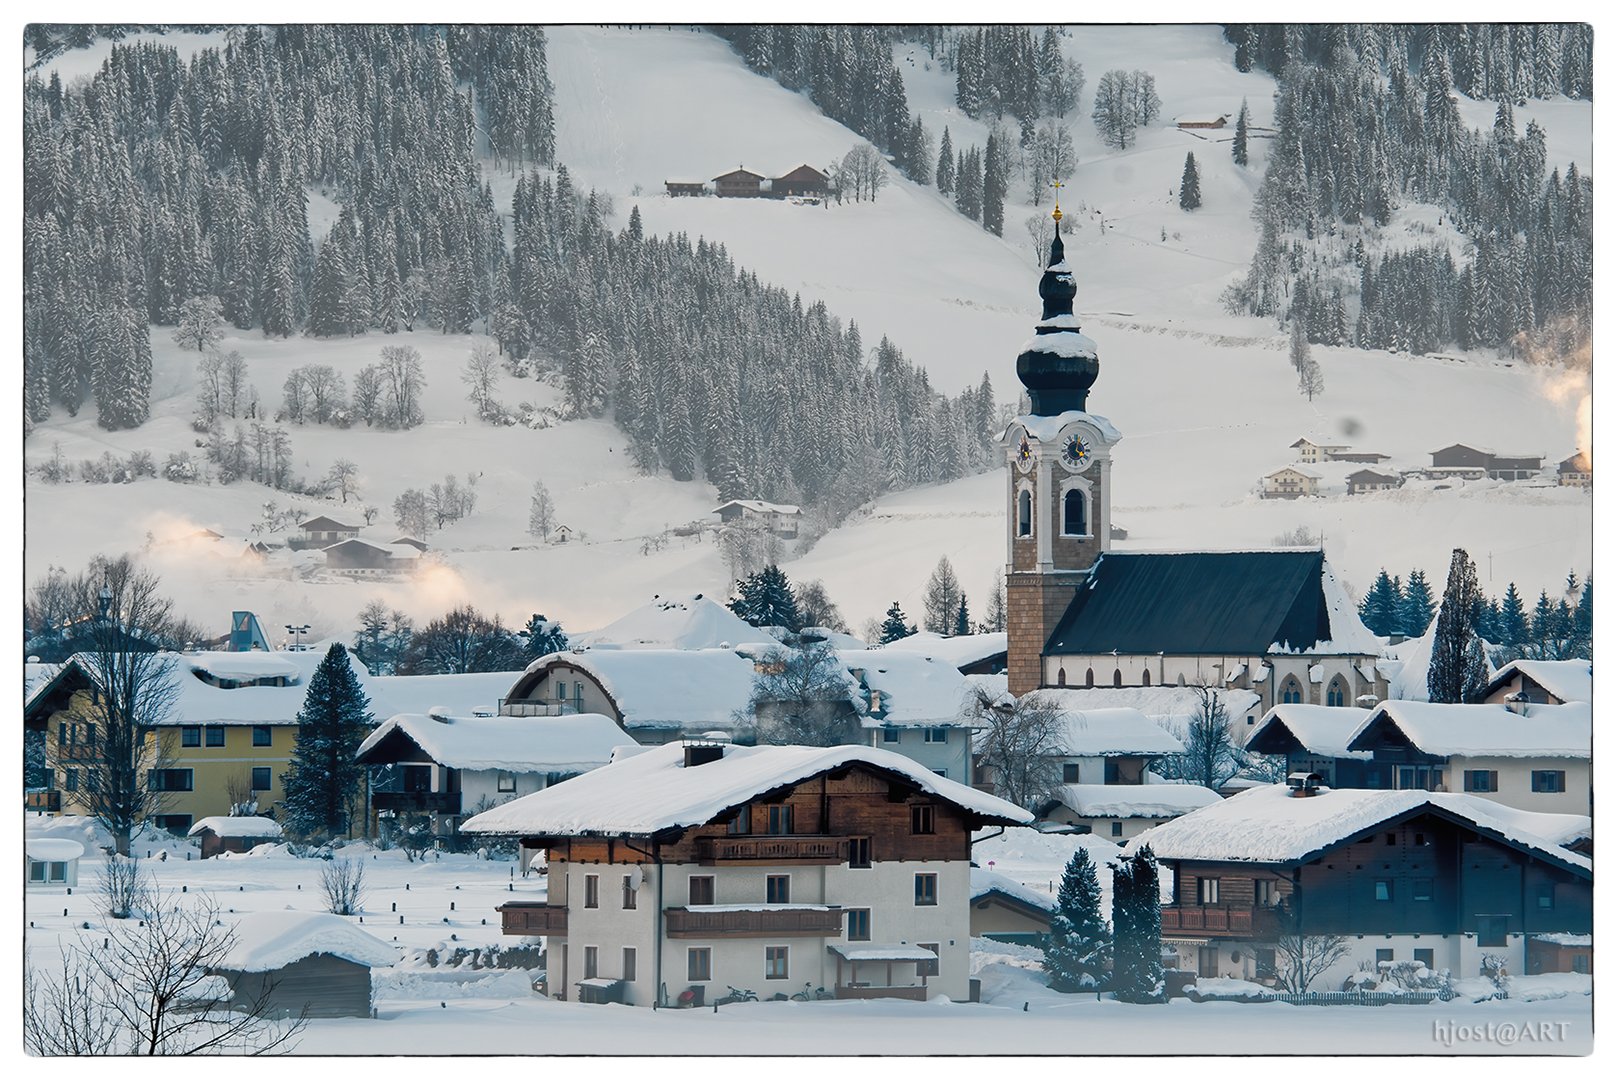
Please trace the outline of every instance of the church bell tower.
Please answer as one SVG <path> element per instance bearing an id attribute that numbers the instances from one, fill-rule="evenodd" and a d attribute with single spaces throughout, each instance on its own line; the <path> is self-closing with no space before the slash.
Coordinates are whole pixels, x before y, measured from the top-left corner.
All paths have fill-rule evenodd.
<path id="1" fill-rule="evenodd" d="M 1121 436 L 1105 418 L 1087 412 L 1087 395 L 1100 370 L 1095 343 L 1082 333 L 1072 309 L 1076 288 L 1060 236 L 1060 205 L 1055 210 L 1056 233 L 1038 291 L 1044 307 L 1033 338 L 1026 342 L 1017 360 L 1017 374 L 1030 396 L 1031 412 L 1014 420 L 1002 437 L 1007 453 L 1007 668 L 1009 692 L 1017 696 L 1060 680 L 1044 671 L 1043 650 L 1096 558 L 1110 547 L 1110 452 Z"/>

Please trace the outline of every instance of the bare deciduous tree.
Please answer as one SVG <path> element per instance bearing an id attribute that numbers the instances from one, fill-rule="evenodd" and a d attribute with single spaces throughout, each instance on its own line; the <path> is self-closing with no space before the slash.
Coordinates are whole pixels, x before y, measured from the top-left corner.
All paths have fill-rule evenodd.
<path id="1" fill-rule="evenodd" d="M 859 742 L 857 719 L 850 696 L 851 678 L 833 648 L 822 642 L 798 648 L 779 646 L 758 659 L 759 671 L 755 674 L 750 705 L 751 715 L 746 720 L 757 724 L 759 742 L 780 745 L 833 746 Z"/>
<path id="2" fill-rule="evenodd" d="M 1169 779 L 1182 780 L 1216 790 L 1237 774 L 1245 764 L 1244 756 L 1233 744 L 1229 731 L 1227 706 L 1216 688 L 1205 686 L 1190 687 L 1198 699 L 1198 711 L 1184 728 L 1173 732 L 1185 746 L 1184 752 L 1164 757 L 1154 768 L 1159 774 Z"/>
<path id="3" fill-rule="evenodd" d="M 360 860 L 336 858 L 327 863 L 321 870 L 320 882 L 328 911 L 333 914 L 346 916 L 359 914 L 366 890 L 364 863 Z"/>
<path id="4" fill-rule="evenodd" d="M 974 686 L 968 707 L 986 728 L 979 740 L 978 763 L 990 772 L 997 795 L 1027 809 L 1033 809 L 1060 784 L 1065 714 L 1053 696 L 1033 690 L 1013 702 L 1006 697 L 997 699 L 979 686 Z"/>
<path id="5" fill-rule="evenodd" d="M 1272 973 L 1281 987 L 1289 993 L 1306 993 L 1314 982 L 1332 967 L 1348 958 L 1351 952 L 1346 939 L 1338 935 L 1317 934 L 1313 935 L 1292 931 L 1281 934 L 1275 941 L 1277 970 Z M 1270 974 L 1261 970 L 1258 974 Z"/>

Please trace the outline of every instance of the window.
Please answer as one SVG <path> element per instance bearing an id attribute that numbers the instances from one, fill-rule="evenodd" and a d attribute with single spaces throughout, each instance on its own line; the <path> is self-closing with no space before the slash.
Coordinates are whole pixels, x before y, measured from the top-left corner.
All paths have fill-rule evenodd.
<path id="1" fill-rule="evenodd" d="M 928 961 L 923 961 L 918 964 L 918 974 L 924 976 L 935 976 L 939 974 L 939 961 L 937 957 L 940 951 L 940 943 L 918 943 L 918 947 L 933 952 L 935 957 Z"/>
<path id="2" fill-rule="evenodd" d="M 202 730 L 200 726 L 181 726 L 181 747 L 201 747 Z"/>
<path id="3" fill-rule="evenodd" d="M 45 882 L 46 864 L 42 862 L 30 862 L 29 867 L 29 880 L 36 882 Z"/>
<path id="4" fill-rule="evenodd" d="M 1433 968 L 1434 962 L 1434 949 L 1417 949 L 1413 950 L 1413 958 L 1416 963 L 1425 965 L 1429 969 Z"/>
<path id="5" fill-rule="evenodd" d="M 924 805 L 915 805 L 911 807 L 911 828 L 912 834 L 921 835 L 935 833 L 935 808 L 929 804 Z"/>
<path id="6" fill-rule="evenodd" d="M 1573 972 L 1586 975 L 1589 974 L 1589 961 L 1590 957 L 1586 954 L 1575 954 L 1571 959 Z"/>
<path id="7" fill-rule="evenodd" d="M 1327 705 L 1335 707 L 1344 707 L 1347 703 L 1347 697 L 1346 688 L 1339 678 L 1333 678 L 1327 690 Z"/>
<path id="8" fill-rule="evenodd" d="M 1282 703 L 1301 703 L 1303 699 L 1300 686 L 1294 677 L 1288 676 L 1282 687 Z"/>
<path id="9" fill-rule="evenodd" d="M 1414 845 L 1418 847 L 1427 846 L 1427 839 L 1424 833 L 1418 832 L 1414 834 Z"/>
<path id="10" fill-rule="evenodd" d="M 92 793 L 101 791 L 101 774 L 93 769 L 86 772 L 87 790 Z M 190 790 L 190 780 L 189 778 L 190 770 L 184 770 L 187 775 L 185 782 L 187 786 L 182 790 Z"/>
<path id="11" fill-rule="evenodd" d="M 1477 916 L 1477 942 L 1479 947 L 1486 948 L 1505 947 L 1509 916 Z"/>
<path id="12" fill-rule="evenodd" d="M 688 980 L 694 982 L 711 980 L 711 971 L 710 960 L 711 952 L 709 948 L 689 948 L 688 953 Z"/>
<path id="13" fill-rule="evenodd" d="M 788 978 L 788 947 L 780 946 L 766 947 L 766 963 L 765 978 L 769 980 L 776 980 Z"/>
<path id="14" fill-rule="evenodd" d="M 1094 672 L 1092 666 L 1086 670 L 1085 687 L 1093 687 L 1095 684 Z"/>
<path id="15" fill-rule="evenodd" d="M 271 790 L 271 767 L 253 767 L 251 771 L 251 790 L 255 792 Z"/>
<path id="16" fill-rule="evenodd" d="M 1076 784 L 1080 782 L 1079 777 L 1079 765 L 1076 763 L 1063 763 L 1062 768 L 1062 782 L 1065 784 Z"/>
<path id="17" fill-rule="evenodd" d="M 766 903 L 775 904 L 784 904 L 790 902 L 790 875 L 767 875 L 766 880 Z"/>
<path id="18" fill-rule="evenodd" d="M 1084 496 L 1080 490 L 1069 490 L 1063 499 L 1063 534 L 1070 536 L 1082 536 L 1087 534 Z"/>
<path id="19" fill-rule="evenodd" d="M 272 729 L 268 726 L 253 726 L 253 747 L 267 747 L 272 745 Z"/>
<path id="20" fill-rule="evenodd" d="M 1535 906 L 1541 910 L 1549 910 L 1554 908 L 1554 886 L 1550 884 L 1539 884 L 1534 887 Z"/>
<path id="21" fill-rule="evenodd" d="M 1390 833 L 1385 834 L 1385 842 L 1386 846 L 1397 846 L 1397 834 L 1389 832 Z"/>
<path id="22" fill-rule="evenodd" d="M 850 909 L 848 913 L 847 936 L 849 941 L 870 941 L 870 909 Z"/>
<path id="23" fill-rule="evenodd" d="M 1391 901 L 1393 897 L 1393 881 L 1389 879 L 1376 879 L 1374 883 L 1374 899 L 1379 902 L 1384 901 Z"/>
<path id="24" fill-rule="evenodd" d="M 150 791 L 188 792 L 193 790 L 192 781 L 193 769 L 157 769 L 148 771 Z"/>
<path id="25" fill-rule="evenodd" d="M 1202 978 L 1217 978 L 1219 973 L 1219 948 L 1215 946 L 1201 946 L 1198 950 L 1198 976 Z"/>
<path id="26" fill-rule="evenodd" d="M 599 875 L 587 874 L 584 879 L 585 887 L 584 908 L 599 908 Z"/>
<path id="27" fill-rule="evenodd" d="M 1415 878 L 1411 883 L 1411 900 L 1419 902 L 1428 902 L 1432 900 L 1433 878 Z"/>
<path id="28" fill-rule="evenodd" d="M 1150 674 L 1148 669 L 1142 670 L 1141 686 L 1151 686 L 1151 681 Z"/>
<path id="29" fill-rule="evenodd" d="M 207 747 L 223 747 L 225 743 L 225 728 L 221 725 L 208 725 L 206 729 L 205 737 Z"/>
<path id="30" fill-rule="evenodd" d="M 1276 974 L 1276 950 L 1272 948 L 1257 948 L 1253 950 L 1256 973 L 1260 976 L 1272 976 Z"/>
<path id="31" fill-rule="evenodd" d="M 944 727 L 930 727 L 925 729 L 925 734 L 924 741 L 927 743 L 948 743 L 948 729 Z"/>
<path id="32" fill-rule="evenodd" d="M 1378 965 L 1383 962 L 1392 962 L 1394 959 L 1394 950 L 1390 949 L 1376 949 L 1376 961 Z"/>
<path id="33" fill-rule="evenodd" d="M 768 835 L 787 835 L 792 833 L 792 807 L 788 805 L 778 805 L 768 807 Z"/>
<path id="34" fill-rule="evenodd" d="M 636 978 L 637 958 L 635 948 L 625 947 L 622 951 L 622 979 L 627 982 L 634 982 Z"/>
<path id="35" fill-rule="evenodd" d="M 1123 834 L 1123 825 L 1121 821 L 1111 821 L 1111 837 L 1121 837 Z"/>
<path id="36" fill-rule="evenodd" d="M 689 904 L 694 905 L 710 905 L 714 903 L 714 876 L 694 876 L 689 879 Z"/>
<path id="37" fill-rule="evenodd" d="M 623 875 L 622 884 L 622 900 L 621 905 L 623 910 L 635 910 L 637 906 L 637 885 L 639 877 L 638 873 Z"/>
<path id="38" fill-rule="evenodd" d="M 78 769 L 70 767 L 64 769 L 63 782 L 63 790 L 71 792 L 78 790 Z"/>
<path id="39" fill-rule="evenodd" d="M 1017 507 L 1017 537 L 1032 537 L 1032 496 L 1030 490 L 1024 489 L 1018 493 Z"/>
<path id="40" fill-rule="evenodd" d="M 1123 685 L 1123 677 L 1120 669 L 1114 669 L 1113 680 L 1113 684 L 1114 688 L 1121 688 Z"/>
<path id="41" fill-rule="evenodd" d="M 1274 880 L 1260 879 L 1254 882 L 1256 903 L 1261 906 L 1276 906 L 1279 902 L 1278 883 Z"/>
<path id="42" fill-rule="evenodd" d="M 884 743 L 899 743 L 901 740 L 901 732 L 898 728 L 889 726 L 883 728 L 882 734 Z"/>
<path id="43" fill-rule="evenodd" d="M 1219 903 L 1219 878 L 1205 878 L 1197 877 L 1197 903 L 1205 905 Z"/>
<path id="44" fill-rule="evenodd" d="M 93 748 L 96 744 L 96 724 L 92 722 L 84 724 L 84 744 Z"/>
<path id="45" fill-rule="evenodd" d="M 1547 770 L 1545 771 L 1533 771 L 1532 776 L 1532 791 L 1537 792 L 1556 793 L 1565 791 L 1565 771 Z"/>
<path id="46" fill-rule="evenodd" d="M 871 840 L 867 837 L 854 837 L 849 839 L 849 854 L 848 859 L 850 868 L 871 868 Z"/>
<path id="47" fill-rule="evenodd" d="M 588 979 L 598 978 L 598 946 L 584 946 L 584 971 L 583 978 Z"/>
<path id="48" fill-rule="evenodd" d="M 1490 770 L 1465 770 L 1464 775 L 1464 792 L 1497 792 L 1497 772 Z"/>
<path id="49" fill-rule="evenodd" d="M 497 774 L 497 793 L 514 793 L 516 789 L 516 779 L 514 774 L 501 772 Z"/>
<path id="50" fill-rule="evenodd" d="M 933 873 L 915 874 L 915 906 L 937 906 L 937 875 Z"/>
<path id="51" fill-rule="evenodd" d="M 751 809 L 750 805 L 740 807 L 731 818 L 727 824 L 727 832 L 731 835 L 747 835 L 751 833 Z"/>

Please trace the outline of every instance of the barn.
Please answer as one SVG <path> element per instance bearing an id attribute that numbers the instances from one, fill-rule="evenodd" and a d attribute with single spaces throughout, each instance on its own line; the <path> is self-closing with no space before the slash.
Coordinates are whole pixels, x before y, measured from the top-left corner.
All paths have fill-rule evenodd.
<path id="1" fill-rule="evenodd" d="M 260 843 L 278 840 L 283 836 L 280 824 L 269 818 L 253 816 L 209 816 L 195 823 L 188 832 L 187 836 L 200 838 L 202 860 L 227 852 L 244 853 Z"/>
<path id="2" fill-rule="evenodd" d="M 264 911 L 245 915 L 235 928 L 233 946 L 218 967 L 210 969 L 208 974 L 224 976 L 230 986 L 235 1007 L 250 1007 L 263 1000 L 263 1015 L 273 1017 L 302 1016 L 313 1017 L 370 1016 L 372 1004 L 370 967 L 389 967 L 398 961 L 398 951 L 342 917 L 325 913 L 293 911 Z"/>

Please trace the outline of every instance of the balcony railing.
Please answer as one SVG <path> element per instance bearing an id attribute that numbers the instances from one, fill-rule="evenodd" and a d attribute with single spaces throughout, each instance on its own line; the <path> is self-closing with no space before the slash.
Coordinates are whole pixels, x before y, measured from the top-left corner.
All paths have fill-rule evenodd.
<path id="1" fill-rule="evenodd" d="M 1237 937 L 1268 937 L 1279 933 L 1278 913 L 1271 907 L 1248 905 L 1174 905 L 1161 907 L 1163 933 L 1185 933 Z"/>
<path id="2" fill-rule="evenodd" d="M 838 906 L 826 909 L 784 908 L 778 910 L 760 909 L 709 911 L 675 908 L 665 909 L 666 931 L 668 938 L 778 937 L 841 937 L 843 912 Z"/>
<path id="3" fill-rule="evenodd" d="M 461 792 L 372 792 L 372 805 L 377 810 L 458 815 L 461 811 Z"/>
<path id="4" fill-rule="evenodd" d="M 808 835 L 750 835 L 742 836 L 701 837 L 697 838 L 697 856 L 702 865 L 761 862 L 811 864 L 836 864 L 847 860 L 847 840 L 843 837 Z"/>
<path id="5" fill-rule="evenodd" d="M 549 717 L 580 714 L 582 710 L 582 700 L 576 699 L 568 700 L 499 699 L 499 715 L 521 717 Z"/>
<path id="6" fill-rule="evenodd" d="M 502 915 L 502 934 L 523 935 L 567 936 L 567 908 L 560 906 L 551 906 L 539 901 L 510 901 L 496 908 Z"/>
<path id="7" fill-rule="evenodd" d="M 26 792 L 25 799 L 25 807 L 28 809 L 51 812 L 60 812 L 61 806 L 61 792 L 56 790 Z"/>

